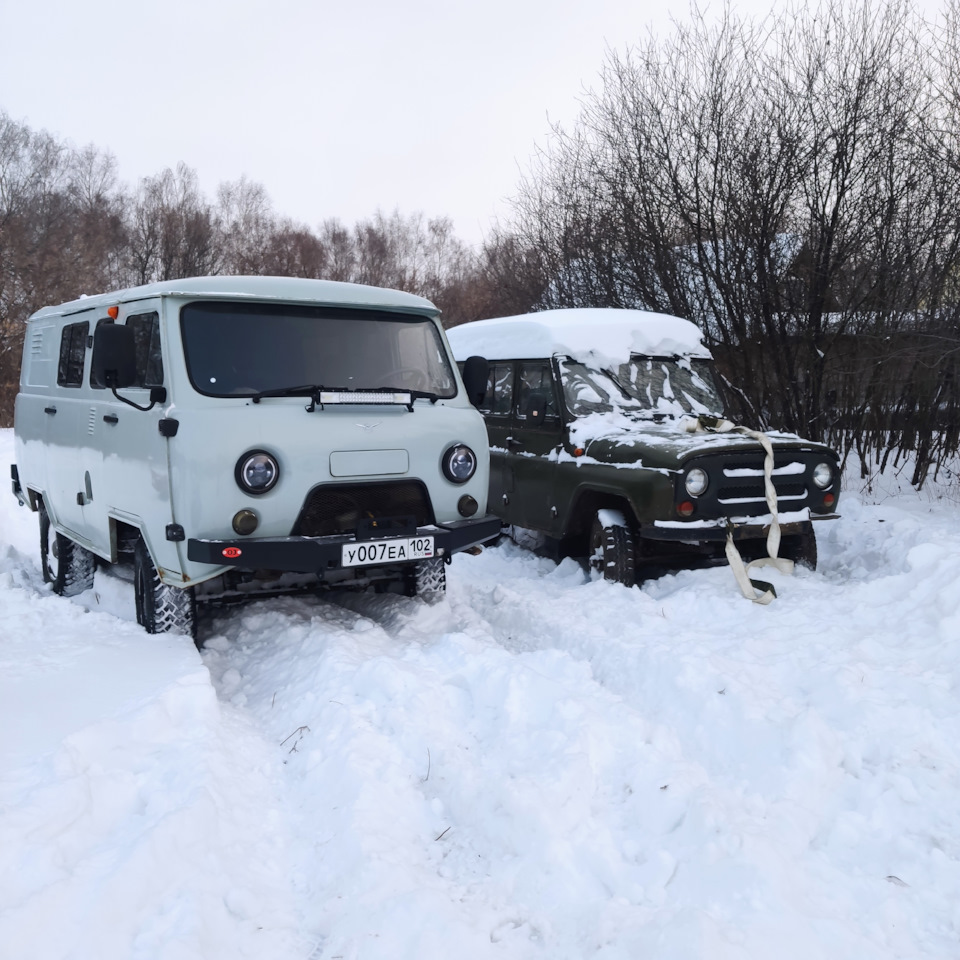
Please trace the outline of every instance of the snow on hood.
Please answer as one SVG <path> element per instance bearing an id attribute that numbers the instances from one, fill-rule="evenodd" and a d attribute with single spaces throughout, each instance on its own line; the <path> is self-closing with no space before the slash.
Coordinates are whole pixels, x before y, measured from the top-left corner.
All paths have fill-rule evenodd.
<path id="1" fill-rule="evenodd" d="M 608 364 L 629 362 L 631 355 L 703 357 L 710 358 L 711 354 L 703 344 L 701 331 L 690 321 L 669 315 L 637 310 L 594 308 L 573 308 L 544 311 L 525 315 L 477 321 L 454 327 L 446 332 L 457 360 L 461 361 L 474 354 L 491 359 L 533 359 L 559 355 Z"/>
<path id="2" fill-rule="evenodd" d="M 668 417 L 660 421 L 632 416 L 619 409 L 589 415 L 575 420 L 568 426 L 571 445 L 582 447 L 599 459 L 614 462 L 622 461 L 640 468 L 644 466 L 639 453 L 644 449 L 656 448 L 682 459 L 694 451 L 721 448 L 747 450 L 759 450 L 760 446 L 756 441 L 738 433 L 689 432 L 683 426 L 688 417 Z M 794 434 L 776 431 L 767 431 L 775 448 L 780 446 L 815 445 Z"/>

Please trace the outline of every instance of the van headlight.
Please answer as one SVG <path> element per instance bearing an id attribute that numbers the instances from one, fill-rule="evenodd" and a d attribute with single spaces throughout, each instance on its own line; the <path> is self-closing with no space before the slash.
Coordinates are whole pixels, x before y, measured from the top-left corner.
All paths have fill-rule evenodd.
<path id="1" fill-rule="evenodd" d="M 708 484 L 708 475 L 702 468 L 693 468 L 686 473 L 685 478 L 685 486 L 687 493 L 691 496 L 697 497 L 703 494 L 707 488 Z"/>
<path id="2" fill-rule="evenodd" d="M 476 453 L 468 446 L 461 443 L 452 447 L 445 452 L 442 459 L 442 470 L 447 479 L 455 483 L 461 484 L 466 482 L 474 475 L 478 463 Z"/>
<path id="3" fill-rule="evenodd" d="M 814 468 L 812 474 L 812 478 L 815 485 L 822 490 L 826 489 L 832 484 L 834 475 L 832 466 L 826 462 L 820 462 Z"/>
<path id="4" fill-rule="evenodd" d="M 263 494 L 275 486 L 279 477 L 279 467 L 275 458 L 267 452 L 260 450 L 254 450 L 242 455 L 238 461 L 235 470 L 235 477 L 238 484 L 244 492 L 255 495 Z"/>

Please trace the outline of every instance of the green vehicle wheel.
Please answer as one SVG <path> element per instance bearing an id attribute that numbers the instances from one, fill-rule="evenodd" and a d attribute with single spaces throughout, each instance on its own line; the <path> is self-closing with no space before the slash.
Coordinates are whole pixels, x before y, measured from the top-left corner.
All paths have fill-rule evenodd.
<path id="1" fill-rule="evenodd" d="M 636 558 L 635 544 L 632 533 L 620 514 L 611 510 L 599 510 L 594 518 L 591 529 L 589 547 L 589 561 L 590 567 L 603 575 L 604 579 L 620 583 L 626 586 L 633 586 L 636 578 L 635 568 Z"/>

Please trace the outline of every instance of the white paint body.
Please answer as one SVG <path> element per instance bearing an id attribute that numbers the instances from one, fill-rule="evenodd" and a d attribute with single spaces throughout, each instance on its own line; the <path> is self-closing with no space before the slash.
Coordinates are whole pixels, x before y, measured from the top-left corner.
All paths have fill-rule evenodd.
<path id="1" fill-rule="evenodd" d="M 164 582 L 184 587 L 213 578 L 227 568 L 188 560 L 186 543 L 167 540 L 166 526 L 179 523 L 188 538 L 236 538 L 230 522 L 239 509 L 253 508 L 261 517 L 256 537 L 287 537 L 309 491 L 319 483 L 416 477 L 427 487 L 437 524 L 463 520 L 456 505 L 465 493 L 477 499 L 479 518 L 486 514 L 488 463 L 486 432 L 482 418 L 466 397 L 434 306 L 425 299 L 396 291 L 328 281 L 262 277 L 208 277 L 159 283 L 44 308 L 29 319 L 15 413 L 16 460 L 20 486 L 33 510 L 42 497 L 54 528 L 107 561 L 117 561 L 116 520 L 140 530 Z M 456 397 L 436 401 L 415 399 L 412 410 L 400 405 L 329 405 L 307 413 L 308 398 L 297 396 L 266 398 L 255 404 L 249 397 L 214 397 L 201 394 L 190 383 L 181 340 L 180 308 L 199 300 L 298 304 L 351 307 L 426 317 L 437 327 L 457 384 Z M 131 315 L 158 312 L 167 400 L 145 413 L 117 400 L 110 390 L 90 386 L 91 345 L 86 348 L 83 383 L 69 389 L 56 383 L 62 327 L 88 318 L 91 331 L 111 306 L 119 307 L 118 324 Z M 280 465 L 280 480 L 269 492 L 254 497 L 239 487 L 234 473 L 239 457 L 255 448 L 271 453 Z M 456 443 L 468 444 L 478 455 L 477 471 L 467 483 L 455 484 L 442 475 L 441 456 Z M 126 388 L 119 392 L 144 407 L 149 403 L 148 389 Z M 176 435 L 167 439 L 159 431 L 161 418 L 179 421 Z"/>

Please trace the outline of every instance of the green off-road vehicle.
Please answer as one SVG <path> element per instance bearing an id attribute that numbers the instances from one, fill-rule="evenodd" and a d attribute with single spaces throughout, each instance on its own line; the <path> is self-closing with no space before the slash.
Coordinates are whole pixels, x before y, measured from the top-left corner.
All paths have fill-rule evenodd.
<path id="1" fill-rule="evenodd" d="M 467 323 L 447 331 L 458 362 L 479 354 L 490 361 L 489 381 L 480 408 L 487 426 L 491 455 L 489 508 L 509 526 L 536 533 L 555 555 L 585 558 L 607 578 L 631 585 L 652 569 L 724 562 L 728 531 L 745 560 L 766 556 L 768 531 L 776 513 L 781 533 L 779 556 L 815 568 L 817 555 L 813 521 L 836 517 L 840 478 L 837 454 L 826 445 L 779 432 L 749 435 L 728 429 L 712 358 L 696 326 L 680 318 L 634 310 L 569 309 Z M 768 439 L 773 453 L 771 476 L 776 498 L 766 496 L 764 440 Z"/>

